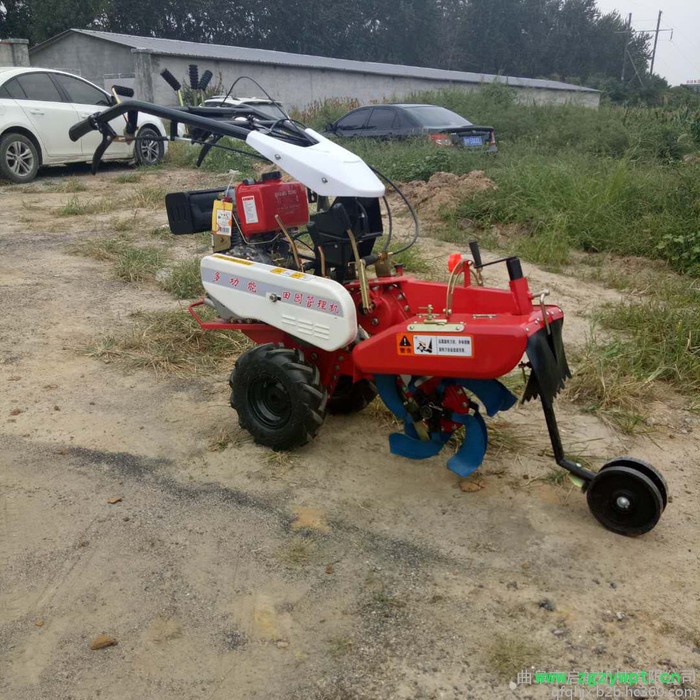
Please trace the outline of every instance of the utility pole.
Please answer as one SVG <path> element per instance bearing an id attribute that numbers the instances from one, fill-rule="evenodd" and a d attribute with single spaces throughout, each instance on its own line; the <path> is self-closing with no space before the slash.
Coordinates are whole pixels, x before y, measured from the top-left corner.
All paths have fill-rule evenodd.
<path id="1" fill-rule="evenodd" d="M 662 14 L 662 10 L 659 10 L 656 28 L 652 55 L 650 69 L 649 73 L 653 74 L 654 65 L 657 46 L 658 39 L 658 35 L 660 30 L 660 26 Z"/>
<path id="2" fill-rule="evenodd" d="M 628 50 L 628 45 L 632 34 L 631 31 L 632 13 L 629 13 L 628 18 L 626 31 L 625 32 L 626 36 L 623 54 L 623 60 L 621 78 L 621 82 L 625 82 L 625 75 L 626 61 Z"/>

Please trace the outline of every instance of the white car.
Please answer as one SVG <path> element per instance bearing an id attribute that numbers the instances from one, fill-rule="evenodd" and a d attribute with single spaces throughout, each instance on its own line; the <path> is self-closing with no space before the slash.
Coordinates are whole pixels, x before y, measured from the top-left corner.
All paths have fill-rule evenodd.
<path id="1" fill-rule="evenodd" d="M 94 113 L 114 104 L 113 96 L 95 85 L 77 76 L 65 72 L 41 68 L 0 67 L 0 177 L 19 183 L 32 181 L 40 166 L 90 161 L 101 139 L 99 133 L 93 132 L 75 142 L 71 141 L 68 134 L 70 127 Z M 105 155 L 105 160 L 134 160 L 141 165 L 156 165 L 162 160 L 167 150 L 166 133 L 163 123 L 156 117 L 139 114 L 137 139 L 128 144 L 122 141 L 112 142 Z M 122 135 L 125 127 L 125 115 L 110 122 L 116 134 Z"/>

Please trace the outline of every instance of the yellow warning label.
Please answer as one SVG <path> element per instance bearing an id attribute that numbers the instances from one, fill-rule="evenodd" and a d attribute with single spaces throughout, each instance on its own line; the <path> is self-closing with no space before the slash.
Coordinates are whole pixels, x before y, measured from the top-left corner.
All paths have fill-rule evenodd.
<path id="1" fill-rule="evenodd" d="M 247 266 L 252 266 L 256 264 L 251 261 L 241 259 L 231 256 L 220 254 L 214 254 L 212 257 L 226 261 L 241 264 Z"/>

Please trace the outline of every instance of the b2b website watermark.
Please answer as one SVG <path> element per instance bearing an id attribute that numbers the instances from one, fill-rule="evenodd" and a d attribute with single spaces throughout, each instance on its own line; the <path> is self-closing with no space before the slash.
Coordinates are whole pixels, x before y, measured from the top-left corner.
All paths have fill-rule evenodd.
<path id="1" fill-rule="evenodd" d="M 525 670 L 518 673 L 516 682 L 510 684 L 513 691 L 517 686 L 532 685 L 551 686 L 551 698 L 698 698 L 698 692 L 695 687 L 696 673 L 694 669 L 681 671 L 647 670 L 628 672 L 591 672 L 587 671 L 551 672 Z"/>

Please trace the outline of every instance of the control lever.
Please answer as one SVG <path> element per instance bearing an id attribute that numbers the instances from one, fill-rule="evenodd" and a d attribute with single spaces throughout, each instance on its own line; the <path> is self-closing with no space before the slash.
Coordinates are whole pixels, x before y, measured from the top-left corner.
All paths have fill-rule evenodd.
<path id="1" fill-rule="evenodd" d="M 469 242 L 469 246 L 474 262 L 475 268 L 479 270 L 483 267 L 483 264 L 480 251 L 480 247 L 478 241 L 474 240 Z"/>

